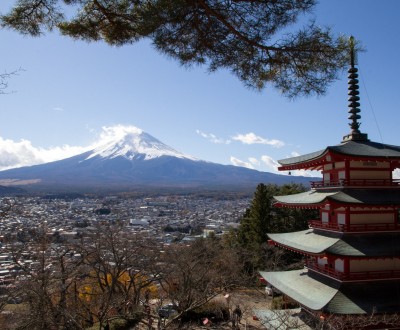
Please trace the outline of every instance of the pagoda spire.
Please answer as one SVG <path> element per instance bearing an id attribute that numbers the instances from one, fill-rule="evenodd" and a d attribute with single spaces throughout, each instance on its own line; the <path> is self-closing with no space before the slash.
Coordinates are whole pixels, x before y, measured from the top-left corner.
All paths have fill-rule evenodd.
<path id="1" fill-rule="evenodd" d="M 349 37 L 350 59 L 350 67 L 348 70 L 348 93 L 349 109 L 348 113 L 350 114 L 348 118 L 352 121 L 349 124 L 351 130 L 350 134 L 343 137 L 343 142 L 351 140 L 364 141 L 368 141 L 368 135 L 360 132 L 359 128 L 361 124 L 358 120 L 361 119 L 360 112 L 360 104 L 359 89 L 358 70 L 355 66 L 356 59 L 355 46 L 355 41 L 353 36 Z"/>

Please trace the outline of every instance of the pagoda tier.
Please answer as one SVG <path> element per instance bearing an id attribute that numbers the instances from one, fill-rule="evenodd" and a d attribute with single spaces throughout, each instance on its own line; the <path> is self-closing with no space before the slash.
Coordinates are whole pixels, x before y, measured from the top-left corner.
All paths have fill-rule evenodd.
<path id="1" fill-rule="evenodd" d="M 320 210 L 320 220 L 310 219 L 309 224 L 310 228 L 316 228 L 328 231 L 345 232 L 377 232 L 400 231 L 399 204 L 400 206 L 400 189 L 384 189 L 380 188 L 372 189 L 361 188 L 357 189 L 345 188 L 339 189 L 328 189 L 319 190 L 313 189 L 309 191 L 297 194 L 284 196 L 274 196 L 276 201 L 275 206 L 279 207 L 302 208 L 315 208 Z"/>
<path id="2" fill-rule="evenodd" d="M 394 187 L 399 186 L 400 180 L 392 179 L 392 171 L 400 166 L 400 147 L 373 142 L 369 141 L 346 141 L 336 146 L 330 146 L 323 150 L 305 155 L 286 159 L 278 161 L 281 165 L 278 169 L 282 171 L 286 171 L 302 169 L 309 170 L 321 170 L 324 178 L 320 181 L 311 183 L 311 188 L 352 187 Z"/>
<path id="3" fill-rule="evenodd" d="M 400 247 L 398 243 L 400 239 L 400 233 L 363 234 L 363 235 L 334 234 L 310 229 L 300 232 L 277 234 L 269 234 L 270 239 L 269 243 L 307 256 L 306 265 L 308 269 L 326 276 L 343 282 L 400 279 Z"/>
<path id="4" fill-rule="evenodd" d="M 324 231 L 310 229 L 305 231 L 277 234 L 269 234 L 270 240 L 275 244 L 294 251 L 300 252 L 306 255 L 324 256 L 328 254 L 334 255 L 338 257 L 366 257 L 379 258 L 400 256 L 400 246 L 399 242 L 400 238 L 400 233 L 382 233 L 378 234 L 372 233 L 360 235 L 332 233 L 328 233 Z"/>
<path id="5" fill-rule="evenodd" d="M 279 272 L 260 272 L 260 275 L 268 281 L 273 286 L 277 288 L 298 302 L 309 311 L 333 314 L 375 314 L 395 313 L 400 310 L 400 302 L 398 290 L 400 287 L 400 280 L 377 281 L 368 283 L 368 285 L 364 282 L 341 282 L 307 269 Z"/>

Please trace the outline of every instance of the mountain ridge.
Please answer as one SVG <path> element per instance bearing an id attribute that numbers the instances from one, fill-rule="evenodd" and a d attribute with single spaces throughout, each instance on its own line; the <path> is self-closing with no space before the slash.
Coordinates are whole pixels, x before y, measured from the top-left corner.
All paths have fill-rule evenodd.
<path id="1" fill-rule="evenodd" d="M 30 190 L 36 189 L 57 191 L 68 190 L 94 190 L 98 189 L 123 190 L 133 190 L 141 188 L 154 189 L 160 188 L 173 189 L 210 189 L 248 189 L 262 182 L 279 184 L 292 183 L 301 183 L 307 185 L 311 178 L 300 177 L 269 173 L 230 165 L 225 165 L 204 161 L 177 151 L 141 130 L 134 132 L 129 132 L 118 139 L 108 141 L 103 145 L 78 155 L 49 163 L 0 171 L 0 184 L 11 181 L 13 186 L 23 186 Z"/>

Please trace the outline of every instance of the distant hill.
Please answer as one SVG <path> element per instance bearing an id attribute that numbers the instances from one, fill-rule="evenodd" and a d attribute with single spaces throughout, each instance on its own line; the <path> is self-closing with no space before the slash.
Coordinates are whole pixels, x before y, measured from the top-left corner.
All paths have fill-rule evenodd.
<path id="1" fill-rule="evenodd" d="M 76 156 L 53 162 L 34 166 L 12 169 L 0 172 L 0 185 L 10 181 L 14 186 L 19 185 L 29 190 L 56 191 L 103 191 L 107 190 L 118 191 L 145 189 L 216 189 L 224 190 L 233 189 L 254 189 L 258 183 L 266 183 L 282 184 L 291 183 L 301 183 L 308 186 L 310 178 L 275 174 L 229 165 L 224 165 L 203 161 L 176 151 L 145 132 L 139 130 L 135 133 L 131 133 L 116 141 L 111 141 L 105 145 Z"/>

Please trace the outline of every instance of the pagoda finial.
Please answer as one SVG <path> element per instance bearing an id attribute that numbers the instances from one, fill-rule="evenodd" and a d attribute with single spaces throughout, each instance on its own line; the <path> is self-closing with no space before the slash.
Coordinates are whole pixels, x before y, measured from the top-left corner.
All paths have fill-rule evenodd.
<path id="1" fill-rule="evenodd" d="M 358 120 L 362 117 L 358 114 L 362 111 L 358 108 L 360 107 L 359 99 L 360 101 L 359 93 L 359 89 L 358 70 L 355 66 L 356 59 L 355 40 L 353 36 L 349 37 L 350 59 L 350 67 L 348 70 L 348 88 L 349 92 L 348 93 L 349 109 L 348 113 L 350 114 L 348 118 L 352 121 L 349 124 L 351 131 L 348 135 L 343 138 L 343 142 L 350 140 L 368 140 L 367 135 L 360 132 L 359 128 L 361 124 Z"/>
<path id="2" fill-rule="evenodd" d="M 356 59 L 355 58 L 356 54 L 355 53 L 355 44 L 354 37 L 352 36 L 350 36 L 349 41 L 350 54 L 350 58 L 351 68 L 354 68 Z"/>

